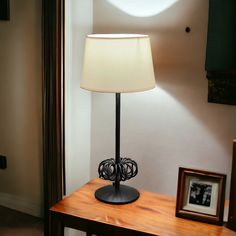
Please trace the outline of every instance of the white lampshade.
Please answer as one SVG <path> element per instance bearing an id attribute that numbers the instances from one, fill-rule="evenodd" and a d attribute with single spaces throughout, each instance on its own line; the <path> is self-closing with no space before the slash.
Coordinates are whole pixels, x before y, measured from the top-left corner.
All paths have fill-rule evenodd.
<path id="1" fill-rule="evenodd" d="M 92 35 L 88 35 L 86 39 L 82 72 L 82 77 L 80 86 L 85 89 L 98 92 L 112 92 L 117 93 L 142 91 L 151 89 L 155 87 L 155 80 L 151 50 L 149 37 L 147 35 L 127 34 L 96 34 Z"/>

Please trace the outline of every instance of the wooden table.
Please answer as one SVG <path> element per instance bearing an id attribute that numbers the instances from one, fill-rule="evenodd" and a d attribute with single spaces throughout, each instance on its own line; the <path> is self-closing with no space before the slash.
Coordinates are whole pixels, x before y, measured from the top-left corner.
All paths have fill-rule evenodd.
<path id="1" fill-rule="evenodd" d="M 221 226 L 212 225 L 195 221 L 187 220 L 175 217 L 175 198 L 151 192 L 140 191 L 140 198 L 136 201 L 132 203 L 124 205 L 112 205 L 103 203 L 95 199 L 94 194 L 95 190 L 109 183 L 99 179 L 94 179 L 86 184 L 81 188 L 59 202 L 50 209 L 50 222 L 51 236 L 58 235 L 56 236 L 63 235 L 63 231 L 64 227 L 68 227 L 84 231 L 89 235 L 95 234 L 101 236 L 146 236 L 150 235 L 169 236 L 236 236 L 236 232 L 230 230 L 225 227 Z"/>

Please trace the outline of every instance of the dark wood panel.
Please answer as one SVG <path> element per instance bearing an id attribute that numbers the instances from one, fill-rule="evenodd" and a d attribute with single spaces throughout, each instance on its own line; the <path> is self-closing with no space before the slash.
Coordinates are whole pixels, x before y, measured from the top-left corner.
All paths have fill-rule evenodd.
<path id="1" fill-rule="evenodd" d="M 0 0 L 0 20 L 10 20 L 10 4 L 9 0 Z"/>
<path id="2" fill-rule="evenodd" d="M 49 208 L 58 201 L 62 199 L 63 191 L 64 149 L 64 98 L 63 94 L 64 76 L 64 6 L 64 0 L 42 0 L 42 20 L 43 42 L 43 145 L 44 167 L 44 207 L 45 229 L 45 235 L 51 235 L 48 222 L 49 222 Z M 57 229 L 58 235 L 62 229 L 59 226 Z"/>
<path id="3" fill-rule="evenodd" d="M 231 183 L 230 196 L 229 213 L 228 228 L 233 229 L 235 232 L 236 230 L 236 140 L 233 140 L 233 157 L 232 166 Z"/>

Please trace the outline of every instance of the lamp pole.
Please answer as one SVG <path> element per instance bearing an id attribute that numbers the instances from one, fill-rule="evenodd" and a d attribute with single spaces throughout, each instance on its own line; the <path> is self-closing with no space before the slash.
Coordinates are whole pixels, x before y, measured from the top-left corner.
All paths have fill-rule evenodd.
<path id="1" fill-rule="evenodd" d="M 120 164 L 119 166 L 120 160 L 120 116 L 121 98 L 120 93 L 116 93 L 116 116 L 115 120 L 116 124 L 115 135 L 115 161 L 117 170 L 116 171 L 116 179 L 114 183 L 116 190 L 119 190 L 120 184 Z"/>

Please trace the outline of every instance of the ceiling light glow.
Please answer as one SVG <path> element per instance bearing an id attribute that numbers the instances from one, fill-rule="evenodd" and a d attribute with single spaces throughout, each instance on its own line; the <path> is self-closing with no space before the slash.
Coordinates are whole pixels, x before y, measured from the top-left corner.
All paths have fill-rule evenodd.
<path id="1" fill-rule="evenodd" d="M 116 7 L 122 11 L 125 12 L 130 15 L 138 17 L 148 17 L 156 15 L 164 11 L 170 7 L 179 0 L 107 0 L 108 2 Z"/>

